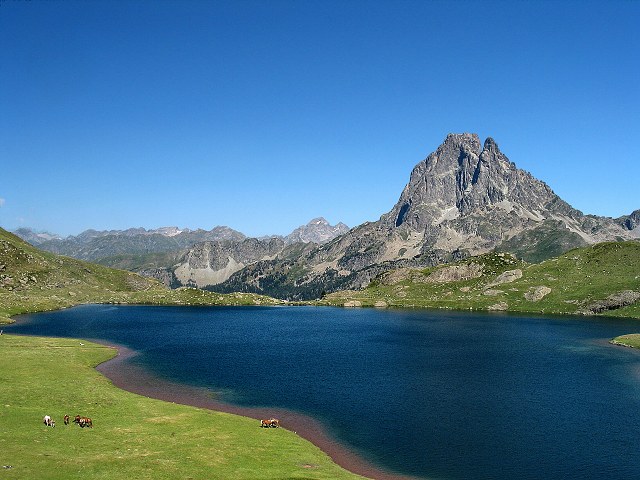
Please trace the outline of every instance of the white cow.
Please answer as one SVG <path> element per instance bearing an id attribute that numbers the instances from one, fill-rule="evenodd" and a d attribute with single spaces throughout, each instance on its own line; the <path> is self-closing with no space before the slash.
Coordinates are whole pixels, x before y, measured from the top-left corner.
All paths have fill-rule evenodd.
<path id="1" fill-rule="evenodd" d="M 47 426 L 55 427 L 55 423 L 49 415 L 45 415 L 43 419 L 43 423 Z"/>

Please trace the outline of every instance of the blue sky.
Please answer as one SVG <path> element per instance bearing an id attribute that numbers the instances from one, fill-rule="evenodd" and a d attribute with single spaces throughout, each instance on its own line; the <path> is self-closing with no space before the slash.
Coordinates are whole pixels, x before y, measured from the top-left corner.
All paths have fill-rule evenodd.
<path id="1" fill-rule="evenodd" d="M 22 225 L 67 235 L 89 229 L 172 226 L 208 229 L 225 224 L 248 235 L 283 234 L 317 216 L 352 226 L 377 219 L 394 206 L 415 164 L 436 149 L 449 132 L 472 132 L 493 137 L 510 160 L 545 182 L 564 199 L 583 212 L 616 217 L 640 208 L 638 164 L 640 139 L 640 2 L 432 1 L 96 1 L 85 2 L 0 0 L 0 226 L 12 230 Z"/>

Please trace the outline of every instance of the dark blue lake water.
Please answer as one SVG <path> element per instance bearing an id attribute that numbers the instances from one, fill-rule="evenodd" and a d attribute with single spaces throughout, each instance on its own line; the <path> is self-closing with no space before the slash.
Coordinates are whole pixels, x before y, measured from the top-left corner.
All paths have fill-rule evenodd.
<path id="1" fill-rule="evenodd" d="M 159 376 L 198 386 L 206 386 L 233 404 L 284 408 L 311 415 L 325 424 L 333 436 L 376 464 L 405 474 L 442 479 L 636 479 L 640 470 L 640 354 L 636 350 L 610 346 L 606 341 L 617 335 L 640 331 L 640 322 L 610 319 L 509 316 L 422 311 L 298 307 L 278 308 L 208 308 L 109 306 L 95 305 L 20 317 L 19 323 L 4 330 L 18 333 L 100 339 L 124 345 L 143 353 L 132 360 Z"/>

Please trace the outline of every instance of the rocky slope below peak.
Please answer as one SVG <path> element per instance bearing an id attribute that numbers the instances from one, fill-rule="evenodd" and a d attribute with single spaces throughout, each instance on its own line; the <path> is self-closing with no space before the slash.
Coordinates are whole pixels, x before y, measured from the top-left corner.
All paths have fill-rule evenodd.
<path id="1" fill-rule="evenodd" d="M 285 242 L 279 238 L 272 238 L 264 240 L 253 238 L 248 238 L 241 241 L 235 241 L 229 240 L 198 243 L 188 250 L 178 264 L 172 268 L 175 280 L 179 285 L 200 287 L 204 287 L 221 283 L 228 279 L 233 274 L 246 266 L 262 260 L 273 259 L 285 249 Z"/>

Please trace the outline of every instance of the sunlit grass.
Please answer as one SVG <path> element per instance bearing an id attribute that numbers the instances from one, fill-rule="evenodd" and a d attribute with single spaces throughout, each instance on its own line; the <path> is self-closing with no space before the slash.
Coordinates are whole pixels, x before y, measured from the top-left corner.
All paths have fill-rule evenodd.
<path id="1" fill-rule="evenodd" d="M 2 470 L 2 477 L 9 479 L 112 479 L 116 478 L 147 479 L 258 479 L 303 478 L 334 479 L 360 478 L 340 468 L 316 447 L 286 429 L 263 429 L 252 419 L 154 400 L 117 389 L 92 367 L 113 356 L 113 350 L 90 342 L 68 339 L 25 337 L 4 334 L 0 338 L 0 463 L 11 467 Z M 94 428 L 81 428 L 75 424 L 63 425 L 63 414 L 89 416 L 93 419 Z M 56 428 L 46 427 L 41 421 L 46 413 L 56 421 Z"/>

